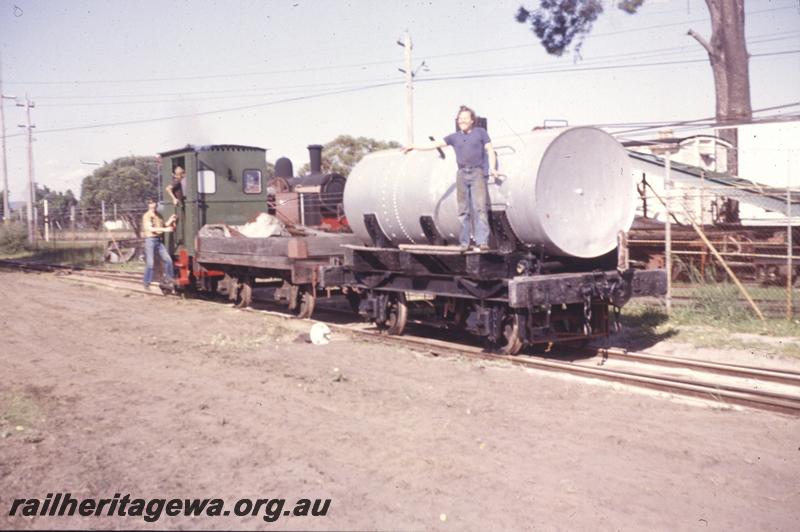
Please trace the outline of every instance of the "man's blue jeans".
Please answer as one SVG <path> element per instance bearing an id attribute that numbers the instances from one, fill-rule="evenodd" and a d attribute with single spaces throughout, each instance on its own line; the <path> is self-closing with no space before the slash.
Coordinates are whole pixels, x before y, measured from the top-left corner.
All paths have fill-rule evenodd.
<path id="1" fill-rule="evenodd" d="M 488 191 L 487 180 L 481 167 L 458 170 L 456 187 L 457 191 L 458 213 L 462 226 L 458 242 L 463 246 L 469 246 L 472 235 L 477 246 L 488 244 L 490 229 L 488 221 Z"/>
<path id="2" fill-rule="evenodd" d="M 154 267 L 154 257 L 157 252 L 164 265 L 164 271 L 166 276 L 170 281 L 174 280 L 174 272 L 172 259 L 169 255 L 165 246 L 159 237 L 149 237 L 145 239 L 145 267 L 143 283 L 145 287 L 149 286 L 152 280 Z"/>

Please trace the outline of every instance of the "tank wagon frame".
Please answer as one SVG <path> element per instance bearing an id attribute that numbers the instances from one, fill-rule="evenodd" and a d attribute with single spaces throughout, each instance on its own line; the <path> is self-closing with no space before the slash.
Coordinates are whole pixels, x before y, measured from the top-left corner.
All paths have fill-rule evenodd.
<path id="1" fill-rule="evenodd" d="M 666 289 L 664 272 L 629 268 L 624 258 L 616 265 L 617 253 L 608 254 L 594 269 L 587 269 L 581 261 L 549 260 L 542 254 L 525 251 L 506 253 L 455 250 L 451 247 L 422 245 L 387 248 L 345 245 L 344 265 L 321 268 L 320 286 L 347 286 L 360 295 L 359 313 L 390 334 L 402 334 L 410 317 L 416 314 L 426 321 L 466 330 L 474 335 L 486 338 L 491 346 L 508 354 L 515 354 L 525 345 L 565 342 L 584 342 L 619 330 L 619 311 L 631 298 L 662 294 Z"/>

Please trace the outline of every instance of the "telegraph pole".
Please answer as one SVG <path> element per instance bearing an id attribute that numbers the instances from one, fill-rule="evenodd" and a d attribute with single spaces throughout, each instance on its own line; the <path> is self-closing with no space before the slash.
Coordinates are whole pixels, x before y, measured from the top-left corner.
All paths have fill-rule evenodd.
<path id="1" fill-rule="evenodd" d="M 407 30 L 403 36 L 403 41 L 398 40 L 397 44 L 404 47 L 405 69 L 398 69 L 405 74 L 406 100 L 405 113 L 406 135 L 406 146 L 411 146 L 413 143 L 413 83 L 412 56 L 412 44 L 410 34 Z"/>
<path id="2" fill-rule="evenodd" d="M 9 224 L 11 220 L 10 204 L 9 199 L 9 190 L 7 168 L 7 161 L 6 140 L 4 114 L 4 99 L 12 99 L 15 97 L 2 94 L 2 57 L 0 57 L 0 130 L 2 137 L 3 180 L 3 216 L 5 224 Z"/>
<path id="3" fill-rule="evenodd" d="M 30 243 L 34 243 L 36 238 L 35 231 L 33 224 L 33 210 L 35 203 L 35 199 L 33 155 L 32 142 L 33 144 L 32 131 L 35 126 L 31 124 L 31 108 L 35 107 L 35 103 L 31 101 L 26 92 L 25 103 L 17 103 L 17 106 L 26 108 L 26 114 L 27 120 L 26 125 L 19 125 L 19 127 L 26 128 L 28 141 L 29 188 L 27 200 L 27 210 L 28 238 Z"/>

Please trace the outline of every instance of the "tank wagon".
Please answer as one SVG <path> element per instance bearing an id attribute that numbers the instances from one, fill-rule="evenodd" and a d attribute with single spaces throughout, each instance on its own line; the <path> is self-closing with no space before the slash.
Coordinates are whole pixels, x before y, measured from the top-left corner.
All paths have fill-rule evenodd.
<path id="1" fill-rule="evenodd" d="M 618 325 L 619 309 L 632 297 L 665 294 L 666 277 L 663 271 L 634 270 L 628 266 L 624 234 L 634 220 L 635 188 L 626 151 L 614 138 L 599 129 L 584 127 L 542 130 L 493 141 L 502 178 L 489 183 L 491 240 L 490 251 L 462 251 L 455 246 L 459 229 L 455 184 L 456 164 L 452 147 L 443 150 L 438 157 L 434 152 L 385 151 L 368 155 L 350 173 L 344 191 L 344 211 L 359 245 L 345 244 L 344 265 L 322 268 L 322 286 L 348 286 L 362 295 L 358 311 L 391 334 L 402 334 L 410 314 L 462 328 L 483 337 L 503 352 L 516 353 L 526 344 L 586 340 L 607 334 Z"/>
<path id="2" fill-rule="evenodd" d="M 258 278 L 260 285 L 274 287 L 275 298 L 285 302 L 298 316 L 309 317 L 313 311 L 317 294 L 319 267 L 340 264 L 344 244 L 358 242 L 352 234 L 331 232 L 331 226 L 324 224 L 320 188 L 309 181 L 325 183 L 337 181 L 337 176 L 324 176 L 316 163 L 307 183 L 304 178 L 292 178 L 291 162 L 287 159 L 278 162 L 279 173 L 289 173 L 286 178 L 279 175 L 267 183 L 266 150 L 257 147 L 234 145 L 189 146 L 161 153 L 161 180 L 163 185 L 171 183 L 174 169 L 180 165 L 186 170 L 185 178 L 180 184 L 184 199 L 177 207 L 170 204 L 163 207 L 164 215 L 177 214 L 178 221 L 175 231 L 167 236 L 166 244 L 175 260 L 177 289 L 184 291 L 221 291 L 239 306 L 249 306 Z M 329 203 L 337 201 L 332 194 L 323 197 Z M 277 216 L 267 216 L 270 210 Z M 287 185 L 281 189 L 281 180 Z"/>

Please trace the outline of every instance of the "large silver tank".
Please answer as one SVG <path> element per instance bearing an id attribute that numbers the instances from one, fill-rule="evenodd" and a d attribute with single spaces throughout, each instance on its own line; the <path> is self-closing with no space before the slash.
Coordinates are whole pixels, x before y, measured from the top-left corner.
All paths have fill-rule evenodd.
<path id="1" fill-rule="evenodd" d="M 514 233 L 522 243 L 543 245 L 553 255 L 593 258 L 606 253 L 617 247 L 617 232 L 630 229 L 635 212 L 635 189 L 628 156 L 623 147 L 610 135 L 596 128 L 579 127 L 541 130 L 514 136 L 492 139 L 498 156 L 499 172 L 508 176 L 499 182 L 489 184 L 491 210 L 504 210 Z M 439 233 L 450 243 L 457 243 L 460 226 L 457 214 L 455 179 L 457 168 L 453 149 L 447 146 L 444 160 L 434 151 L 404 153 L 400 150 L 378 152 L 365 156 L 350 173 L 344 192 L 344 209 L 353 231 L 367 244 L 371 241 L 364 222 L 364 214 L 375 214 L 382 230 L 395 244 L 428 242 L 420 224 L 420 216 L 431 216 Z"/>

